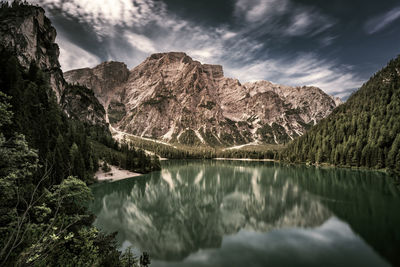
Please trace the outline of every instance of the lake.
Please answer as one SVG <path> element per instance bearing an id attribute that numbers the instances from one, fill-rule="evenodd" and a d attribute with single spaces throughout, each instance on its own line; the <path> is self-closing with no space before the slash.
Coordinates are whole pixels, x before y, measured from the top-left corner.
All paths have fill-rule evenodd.
<path id="1" fill-rule="evenodd" d="M 117 240 L 121 250 L 132 246 L 137 253 L 145 251 L 151 255 L 152 267 L 165 266 L 357 266 L 400 266 L 400 197 L 399 188 L 390 177 L 380 172 L 287 165 L 270 162 L 216 161 L 163 161 L 161 171 L 116 182 L 98 184 L 92 187 L 95 198 L 89 209 L 97 216 L 94 225 L 109 233 L 118 231 Z"/>

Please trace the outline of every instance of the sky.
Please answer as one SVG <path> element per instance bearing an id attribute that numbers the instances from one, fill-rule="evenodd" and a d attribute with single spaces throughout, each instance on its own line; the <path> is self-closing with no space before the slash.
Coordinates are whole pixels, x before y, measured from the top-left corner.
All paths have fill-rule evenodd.
<path id="1" fill-rule="evenodd" d="M 60 61 L 63 71 L 79 68 L 93 67 L 102 62 L 111 60 L 125 62 L 130 69 L 136 66 L 153 53 L 176 51 L 185 52 L 194 59 L 203 63 L 223 65 L 225 76 L 239 79 L 242 83 L 251 81 L 268 80 L 276 83 L 294 86 L 311 85 L 319 87 L 327 93 L 345 99 L 391 59 L 400 54 L 400 2 L 396 0 L 329 0 L 129 0 L 28 0 L 43 7 L 56 29 L 58 34 L 56 41 L 60 47 Z"/>

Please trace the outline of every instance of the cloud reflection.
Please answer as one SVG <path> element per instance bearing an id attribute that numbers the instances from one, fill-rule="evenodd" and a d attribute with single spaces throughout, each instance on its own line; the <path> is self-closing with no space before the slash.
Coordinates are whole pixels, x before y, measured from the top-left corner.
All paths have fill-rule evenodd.
<path id="1" fill-rule="evenodd" d="M 171 164 L 160 172 L 151 174 L 151 178 L 146 182 L 144 190 L 141 186 L 133 186 L 129 191 L 121 192 L 127 188 L 114 183 L 107 186 L 107 193 L 96 194 L 96 203 L 103 203 L 97 207 L 95 212 L 97 216 L 96 225 L 103 229 L 111 229 L 119 232 L 118 238 L 120 243 L 131 243 L 143 250 L 150 251 L 155 259 L 166 260 L 181 260 L 201 249 L 217 248 L 221 246 L 224 236 L 235 234 L 239 231 L 244 230 L 258 232 L 267 232 L 275 228 L 292 227 L 311 227 L 320 225 L 330 216 L 330 212 L 293 184 L 276 177 L 278 173 L 271 169 L 250 167 L 245 165 L 236 167 L 229 164 L 218 163 L 210 166 L 198 162 L 181 167 L 179 163 Z"/>
<path id="2" fill-rule="evenodd" d="M 383 260 L 367 245 L 357 236 L 353 232 L 347 224 L 334 217 L 332 217 L 321 226 L 311 229 L 289 229 L 275 230 L 268 233 L 261 234 L 250 231 L 242 230 L 234 235 L 224 237 L 221 248 L 219 249 L 209 249 L 201 250 L 191 255 L 181 262 L 172 262 L 170 263 L 156 261 L 152 264 L 156 267 L 161 267 L 174 266 L 178 267 L 217 266 L 225 267 L 236 266 L 252 266 L 254 267 L 273 266 L 361 266 L 368 267 L 391 266 Z"/>

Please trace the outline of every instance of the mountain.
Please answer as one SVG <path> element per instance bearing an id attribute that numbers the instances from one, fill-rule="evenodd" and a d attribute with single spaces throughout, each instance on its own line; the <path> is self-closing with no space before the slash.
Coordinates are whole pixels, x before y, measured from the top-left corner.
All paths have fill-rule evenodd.
<path id="1" fill-rule="evenodd" d="M 85 90 L 84 88 L 69 85 L 64 79 L 60 64 L 58 60 L 59 54 L 59 48 L 55 41 L 57 33 L 50 20 L 45 16 L 45 12 L 42 8 L 28 5 L 21 5 L 15 4 L 15 6 L 1 8 L 0 13 L 0 51 L 10 53 L 16 57 L 20 65 L 27 70 L 34 63 L 45 75 L 47 81 L 50 85 L 54 92 L 58 103 L 63 107 L 64 111 L 69 117 L 94 125 L 99 125 L 107 129 L 107 124 L 105 118 L 105 110 L 94 95 L 92 91 Z"/>
<path id="2" fill-rule="evenodd" d="M 322 121 L 305 135 L 290 144 L 283 155 L 288 160 L 294 162 L 328 163 L 345 166 L 364 166 L 370 168 L 388 168 L 400 174 L 400 56 L 389 62 L 387 66 L 378 72 L 356 92 L 349 98 L 347 102 L 334 110 L 332 114 Z"/>
<path id="3" fill-rule="evenodd" d="M 43 9 L 39 7 L 27 6 L 20 6 L 18 9 L 14 8 L 2 9 L 0 15 L 1 19 L 0 34 L 0 44 L 3 49 L 14 52 L 17 57 L 20 64 L 26 68 L 30 67 L 31 61 L 35 62 L 42 71 L 48 74 L 50 83 L 59 101 L 66 86 L 58 60 L 59 52 L 59 47 L 55 42 L 56 34 L 56 30 L 51 24 L 50 20 L 46 17 Z"/>
<path id="4" fill-rule="evenodd" d="M 92 69 L 87 68 L 65 72 L 64 76 L 69 83 L 83 85 L 92 89 L 106 109 L 109 119 L 113 126 L 122 131 L 144 137 L 149 137 L 175 143 L 190 145 L 206 144 L 213 146 L 223 146 L 256 142 L 281 144 L 289 141 L 300 135 L 304 134 L 306 130 L 331 113 L 342 102 L 329 96 L 317 87 L 292 87 L 274 84 L 267 81 L 242 84 L 236 79 L 224 77 L 223 67 L 219 65 L 202 64 L 181 52 L 153 54 L 138 66 L 129 71 L 125 64 L 117 62 L 105 62 Z"/>
<path id="5" fill-rule="evenodd" d="M 105 106 L 107 101 L 107 99 L 111 98 L 114 93 L 114 88 L 126 82 L 129 76 L 129 71 L 127 67 L 124 63 L 116 62 L 110 61 L 112 62 L 105 62 L 92 69 L 88 68 L 78 69 L 80 70 L 69 71 L 64 74 L 65 79 L 71 83 L 77 83 L 86 86 L 92 90 L 101 103 Z"/>

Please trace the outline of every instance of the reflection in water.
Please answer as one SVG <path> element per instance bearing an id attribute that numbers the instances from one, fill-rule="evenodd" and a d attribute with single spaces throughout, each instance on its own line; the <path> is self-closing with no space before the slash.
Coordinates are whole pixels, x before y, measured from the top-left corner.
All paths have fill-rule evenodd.
<path id="1" fill-rule="evenodd" d="M 382 219 L 392 218 L 393 224 L 399 221 L 397 213 L 389 214 L 399 203 L 397 190 L 383 176 L 373 172 L 356 172 L 347 170 L 323 169 L 277 165 L 273 163 L 197 161 L 170 161 L 163 163 L 162 171 L 136 178 L 108 184 L 103 184 L 93 187 L 95 199 L 90 208 L 97 215 L 96 226 L 109 232 L 118 231 L 118 240 L 120 244 L 132 244 L 142 250 L 149 251 L 155 261 L 154 266 L 167 266 L 168 262 L 190 266 L 213 264 L 217 266 L 242 266 L 246 262 L 235 261 L 236 265 L 228 263 L 239 255 L 242 260 L 252 260 L 254 266 L 265 266 L 266 260 L 275 265 L 287 265 L 305 250 L 312 251 L 296 258 L 296 265 L 305 264 L 318 266 L 327 264 L 323 262 L 332 259 L 332 266 L 340 265 L 338 252 L 344 256 L 350 253 L 354 257 L 346 256 L 347 262 L 361 263 L 366 260 L 366 266 L 385 266 L 384 261 L 379 258 L 363 240 L 367 242 L 395 265 L 396 257 L 386 245 L 373 244 L 384 240 L 370 238 L 363 228 L 382 231 L 378 233 L 388 238 L 391 250 L 398 248 L 399 231 L 394 229 L 397 224 L 382 225 Z M 376 205 L 389 205 L 389 210 L 375 211 Z M 363 239 L 358 238 L 343 220 L 346 221 Z M 371 222 L 380 226 L 361 226 Z M 281 259 L 280 254 L 292 256 Z M 337 231 L 333 231 L 328 227 L 333 225 Z M 361 221 L 353 220 L 357 214 Z M 389 234 L 397 234 L 397 237 L 389 237 Z M 334 249 L 338 244 L 342 249 Z M 304 256 L 312 261 L 303 260 Z M 378 215 L 382 218 L 370 218 Z"/>
<path id="2" fill-rule="evenodd" d="M 273 266 L 361 266 L 389 266 L 385 262 L 376 255 L 361 239 L 354 235 L 348 225 L 335 218 L 331 218 L 321 226 L 314 229 L 291 229 L 274 230 L 268 233 L 257 233 L 250 231 L 242 230 L 234 235 L 224 237 L 221 248 L 201 250 L 191 255 L 180 262 L 165 262 L 155 261 L 154 266 L 171 267 L 240 266 L 250 266 L 254 267 Z M 358 254 L 358 258 L 353 256 Z"/>

